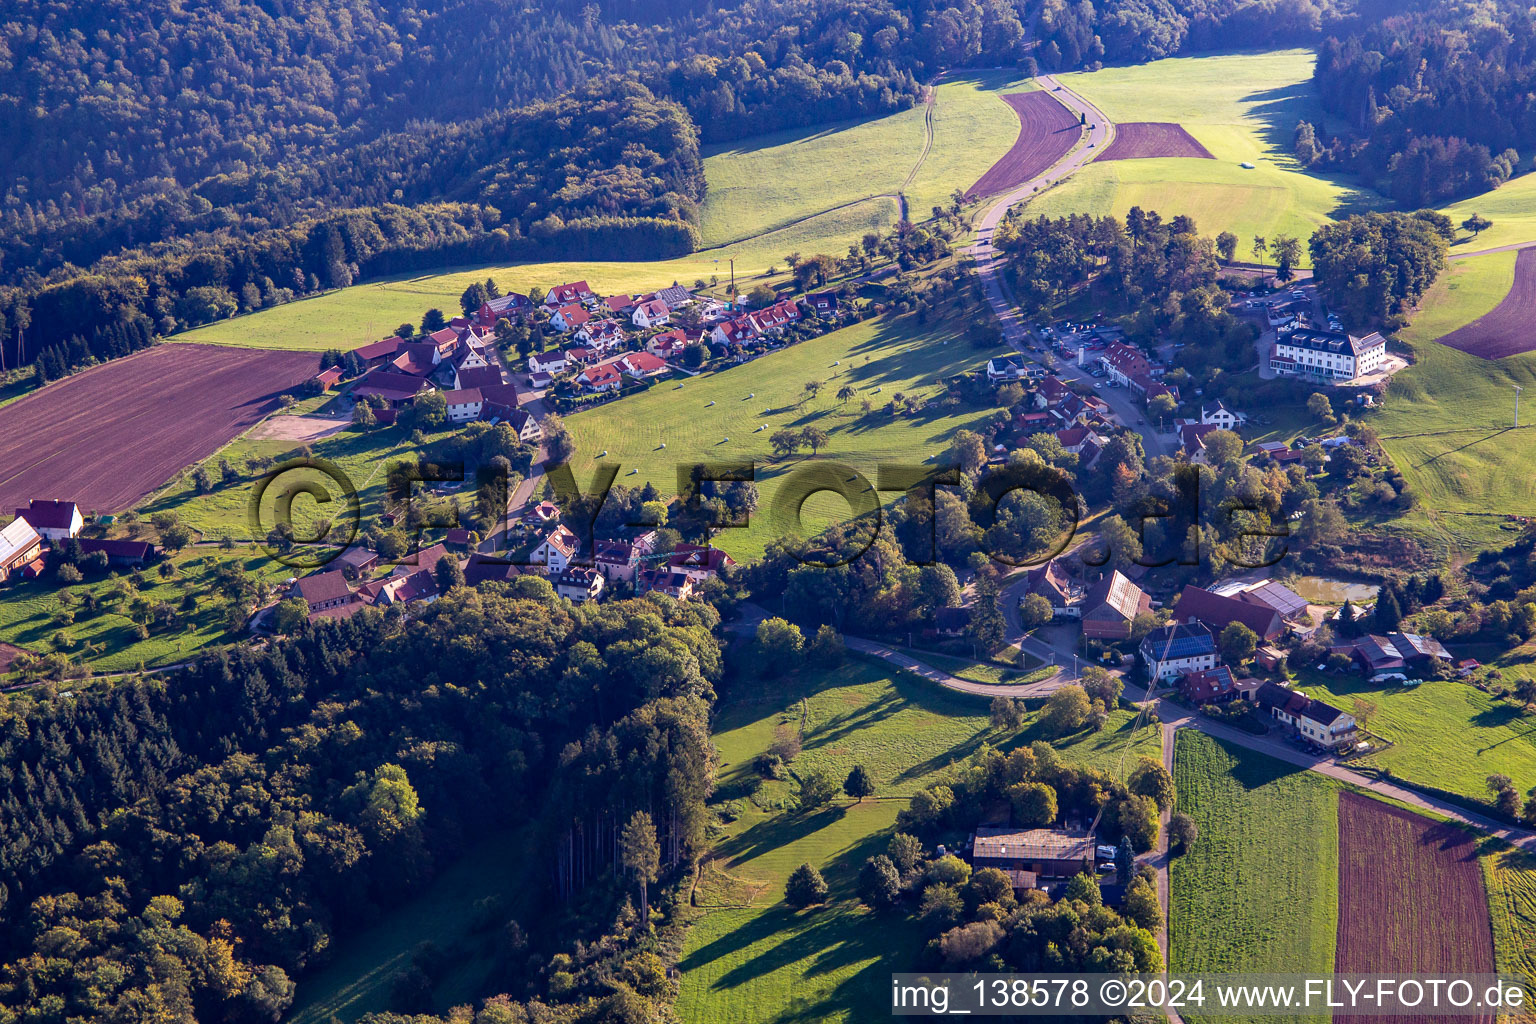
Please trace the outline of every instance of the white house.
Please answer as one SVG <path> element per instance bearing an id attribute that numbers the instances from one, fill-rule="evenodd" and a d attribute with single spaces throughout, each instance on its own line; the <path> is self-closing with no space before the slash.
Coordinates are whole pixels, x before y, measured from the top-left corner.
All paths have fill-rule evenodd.
<path id="1" fill-rule="evenodd" d="M 565 570 L 574 558 L 579 548 L 579 542 L 575 534 L 563 525 L 554 528 L 530 553 L 530 562 L 545 566 L 548 574 L 557 575 Z"/>
<path id="2" fill-rule="evenodd" d="M 625 373 L 632 377 L 639 379 L 658 376 L 669 372 L 669 367 L 665 360 L 658 356 L 648 352 L 635 352 L 626 354 L 614 362 Z"/>
<path id="3" fill-rule="evenodd" d="M 535 443 L 542 439 L 542 429 L 538 422 L 537 418 L 524 409 L 513 410 L 508 422 L 518 435 L 520 441 Z"/>
<path id="4" fill-rule="evenodd" d="M 1236 431 L 1246 420 L 1246 416 L 1231 410 L 1218 400 L 1214 404 L 1202 405 L 1200 423 L 1208 425 L 1213 425 L 1220 429 L 1231 431 Z"/>
<path id="5" fill-rule="evenodd" d="M 989 359 L 986 370 L 988 379 L 992 381 L 1010 380 L 1018 380 L 1026 376 L 1023 361 L 1019 356 L 1004 356 Z"/>
<path id="6" fill-rule="evenodd" d="M 76 536 L 83 527 L 83 518 L 76 504 L 71 501 L 40 499 L 32 499 L 28 507 L 16 509 L 16 517 L 27 521 L 39 536 L 54 542 Z"/>
<path id="7" fill-rule="evenodd" d="M 528 357 L 528 368 L 530 373 L 543 373 L 552 375 L 565 372 L 569 366 L 564 353 L 557 350 L 548 352 L 532 352 Z"/>
<path id="8" fill-rule="evenodd" d="M 630 315 L 631 321 L 635 326 L 646 329 L 666 323 L 670 314 L 670 309 L 666 303 L 660 299 L 652 299 L 637 304 L 633 309 Z"/>
<path id="9" fill-rule="evenodd" d="M 590 600 L 596 600 L 602 592 L 606 581 L 603 575 L 593 568 L 568 567 L 554 578 L 555 590 L 558 596 L 569 599 L 575 603 L 580 603 Z"/>
<path id="10" fill-rule="evenodd" d="M 562 332 L 573 332 L 591 319 L 591 314 L 581 305 L 572 304 L 560 308 L 551 316 L 550 323 L 558 330 Z"/>
<path id="11" fill-rule="evenodd" d="M 479 387 L 445 392 L 444 397 L 447 404 L 447 417 L 450 422 L 461 423 L 479 419 L 483 410 L 484 400 Z"/>
<path id="12" fill-rule="evenodd" d="M 579 304 L 594 296 L 586 281 L 581 281 L 558 285 L 550 289 L 545 298 L 544 304 L 547 308 L 556 309 L 573 304 Z"/>
<path id="13" fill-rule="evenodd" d="M 610 319 L 589 321 L 576 331 L 575 336 L 585 342 L 600 353 L 605 353 L 620 346 L 628 339 L 622 327 L 616 320 Z"/>
<path id="14" fill-rule="evenodd" d="M 1151 679 L 1163 681 L 1180 677 L 1186 674 L 1214 668 L 1219 660 L 1214 636 L 1209 629 L 1197 621 L 1169 623 L 1152 631 L 1140 643 L 1139 652 Z"/>
<path id="15" fill-rule="evenodd" d="M 1300 328 L 1279 333 L 1270 362 L 1272 370 L 1280 374 L 1310 376 L 1325 381 L 1348 381 L 1379 368 L 1386 359 L 1386 342 L 1382 335 L 1375 333 L 1362 337 L 1336 332 Z"/>

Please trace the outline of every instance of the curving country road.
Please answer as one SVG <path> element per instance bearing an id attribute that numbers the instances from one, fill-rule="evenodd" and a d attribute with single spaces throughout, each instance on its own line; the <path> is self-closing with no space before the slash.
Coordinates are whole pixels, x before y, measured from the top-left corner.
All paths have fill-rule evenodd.
<path id="1" fill-rule="evenodd" d="M 1113 125 L 1095 105 L 1074 91 L 1059 84 L 1052 75 L 1040 75 L 1036 80 L 1040 87 L 1074 113 L 1085 119 L 1087 127 L 1077 145 L 1058 161 L 1035 176 L 989 201 L 975 219 L 974 239 L 967 251 L 975 258 L 985 294 L 1002 327 L 1004 339 L 1016 347 L 1024 341 L 1024 331 L 1015 306 L 1007 297 L 1006 286 L 1001 277 L 998 255 L 992 244 L 992 234 L 1011 208 L 1026 201 L 1045 187 L 1073 173 L 1092 160 L 1114 137 Z"/>

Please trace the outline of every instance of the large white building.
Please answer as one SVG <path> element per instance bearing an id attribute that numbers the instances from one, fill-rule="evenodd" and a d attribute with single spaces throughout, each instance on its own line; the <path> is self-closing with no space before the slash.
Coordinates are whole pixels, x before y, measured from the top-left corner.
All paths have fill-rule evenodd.
<path id="1" fill-rule="evenodd" d="M 1386 359 L 1386 343 L 1382 335 L 1374 332 L 1363 337 L 1328 331 L 1299 328 L 1278 334 L 1270 368 L 1281 374 L 1311 376 L 1330 381 L 1348 381 L 1379 368 Z"/>

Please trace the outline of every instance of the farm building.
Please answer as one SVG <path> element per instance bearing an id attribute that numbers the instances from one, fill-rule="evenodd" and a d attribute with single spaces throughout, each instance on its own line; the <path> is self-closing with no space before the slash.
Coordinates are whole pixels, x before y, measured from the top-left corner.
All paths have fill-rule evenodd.
<path id="1" fill-rule="evenodd" d="M 366 572 L 376 567 L 379 563 L 378 553 L 361 546 L 353 546 L 346 549 L 328 564 L 336 569 L 341 570 L 351 569 L 359 573 Z"/>
<path id="2" fill-rule="evenodd" d="M 1035 829 L 1021 830 L 993 827 L 979 827 L 973 839 L 971 853 L 973 866 L 977 869 L 995 867 L 1014 877 L 1013 872 L 1023 872 L 1039 877 L 1068 877 L 1093 870 L 1094 852 L 1093 836 L 1086 834 L 1076 834 L 1054 829 Z"/>
<path id="3" fill-rule="evenodd" d="M 357 599 L 344 573 L 339 568 L 316 573 L 296 580 L 291 589 L 291 596 L 305 600 L 313 613 L 354 603 Z"/>
<path id="4" fill-rule="evenodd" d="M 151 542 L 127 540 L 88 539 L 76 539 L 81 554 L 89 554 L 100 551 L 107 555 L 109 566 L 143 566 L 155 556 L 155 547 Z"/>
<path id="5" fill-rule="evenodd" d="M 25 518 L 18 518 L 0 530 L 0 581 L 7 580 L 38 558 L 41 553 L 41 536 Z"/>
<path id="6" fill-rule="evenodd" d="M 1214 668 L 1219 660 L 1215 638 L 1210 629 L 1197 620 L 1173 622 L 1153 630 L 1139 644 L 1139 652 L 1151 680 L 1163 681 Z"/>
<path id="7" fill-rule="evenodd" d="M 1103 577 L 1090 588 L 1083 602 L 1083 635 L 1088 638 L 1099 639 L 1124 640 L 1130 636 L 1132 623 L 1137 616 L 1151 611 L 1150 597 L 1120 571 L 1116 570 Z"/>
<path id="8" fill-rule="evenodd" d="M 397 372 L 382 368 L 370 371 L 358 380 L 351 392 L 353 398 L 380 397 L 393 406 L 404 405 L 421 393 L 432 389 L 432 385 L 422 377 Z"/>
<path id="9" fill-rule="evenodd" d="M 1247 626 L 1262 640 L 1272 640 L 1280 636 L 1283 631 L 1281 616 L 1275 609 L 1261 602 L 1253 603 L 1232 597 L 1228 597 L 1191 585 L 1186 585 L 1174 609 L 1175 616 L 1182 621 L 1198 620 L 1217 634 L 1232 622 L 1240 622 Z"/>
<path id="10" fill-rule="evenodd" d="M 503 385 L 502 374 L 498 367 L 486 365 L 456 369 L 454 381 L 455 390 L 494 388 Z"/>
<path id="11" fill-rule="evenodd" d="M 1331 653 L 1342 653 L 1359 663 L 1365 673 L 1373 678 L 1400 676 L 1422 672 L 1433 662 L 1452 660 L 1449 651 L 1437 640 L 1429 636 L 1392 632 L 1385 636 L 1367 635 L 1333 648 Z"/>
<path id="12" fill-rule="evenodd" d="M 340 381 L 344 372 L 341 366 L 335 365 L 321 371 L 311 378 L 310 383 L 319 391 L 328 391 Z"/>
<path id="13" fill-rule="evenodd" d="M 84 526 L 84 520 L 75 502 L 70 501 L 43 499 L 32 499 L 27 507 L 16 509 L 16 518 L 26 520 L 41 537 L 53 542 L 76 536 Z"/>

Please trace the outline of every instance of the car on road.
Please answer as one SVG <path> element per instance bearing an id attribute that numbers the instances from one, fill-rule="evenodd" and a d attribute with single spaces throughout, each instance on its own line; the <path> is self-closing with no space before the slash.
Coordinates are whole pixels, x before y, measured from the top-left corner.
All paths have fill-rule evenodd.
<path id="1" fill-rule="evenodd" d="M 1096 381 L 1093 386 L 1096 390 L 1103 387 L 1103 381 Z"/>

